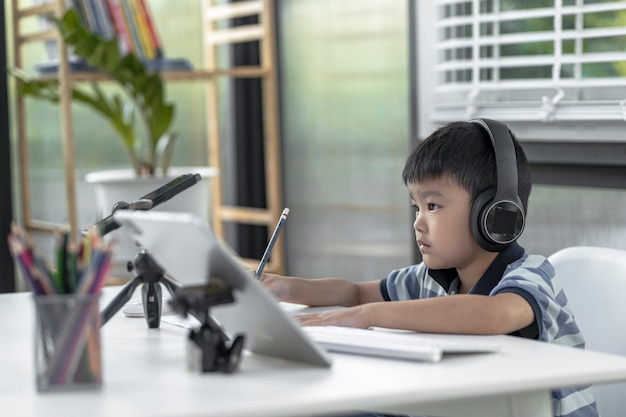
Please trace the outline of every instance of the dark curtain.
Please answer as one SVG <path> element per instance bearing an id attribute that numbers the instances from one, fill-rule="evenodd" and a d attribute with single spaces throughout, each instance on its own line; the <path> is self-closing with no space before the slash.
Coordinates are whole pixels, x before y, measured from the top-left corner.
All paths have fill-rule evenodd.
<path id="1" fill-rule="evenodd" d="M 236 205 L 257 208 L 266 208 L 266 196 L 264 162 L 264 136 L 262 90 L 261 80 L 256 78 L 234 78 L 231 85 L 233 101 L 232 116 L 231 122 L 236 146 L 236 150 L 233 162 L 237 170 L 236 191 Z M 263 226 L 243 224 L 234 225 L 237 238 L 235 248 L 241 257 L 260 259 L 268 242 L 268 234 L 267 227 Z M 233 45 L 231 53 L 231 66 L 256 66 L 260 64 L 260 47 L 259 42 L 247 42 Z M 233 19 L 232 26 L 255 23 L 259 20 L 255 17 Z"/>
<path id="2" fill-rule="evenodd" d="M 409 74 L 418 74 L 417 51 L 417 47 L 418 39 L 417 35 L 418 31 L 417 8 L 416 0 L 410 0 L 408 17 L 409 37 L 408 41 L 409 47 Z M 419 143 L 418 132 L 418 85 L 416 76 L 409 77 L 410 89 L 409 103 L 410 107 L 410 134 L 409 153 Z M 418 247 L 415 242 L 412 232 L 410 235 L 410 245 L 413 249 L 413 259 L 414 263 L 418 263 L 422 261 L 422 257 Z M 415 219 L 411 216 L 408 220 L 412 223 Z M 408 213 L 413 213 L 412 208 Z"/>
<path id="3" fill-rule="evenodd" d="M 0 141 L 0 292 L 11 292 L 15 291 L 14 265 L 8 246 L 6 238 L 10 231 L 10 225 L 13 219 L 12 206 L 11 173 L 11 160 L 9 128 L 8 93 L 7 88 L 6 77 L 4 82 L 0 83 L 0 126 L 1 134 Z M 5 1 L 0 8 L 0 68 L 7 68 L 6 34 L 5 17 Z"/>

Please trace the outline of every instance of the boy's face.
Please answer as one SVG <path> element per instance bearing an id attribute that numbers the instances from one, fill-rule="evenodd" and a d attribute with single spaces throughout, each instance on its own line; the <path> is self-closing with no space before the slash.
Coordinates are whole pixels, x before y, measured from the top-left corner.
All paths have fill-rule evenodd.
<path id="1" fill-rule="evenodd" d="M 410 183 L 408 187 L 416 215 L 413 226 L 416 234 L 416 240 L 424 262 L 429 268 L 438 269 L 456 268 L 463 269 L 472 265 L 484 252 L 475 241 L 471 232 L 469 220 L 471 204 L 471 198 L 468 192 L 447 177 L 415 183 Z"/>

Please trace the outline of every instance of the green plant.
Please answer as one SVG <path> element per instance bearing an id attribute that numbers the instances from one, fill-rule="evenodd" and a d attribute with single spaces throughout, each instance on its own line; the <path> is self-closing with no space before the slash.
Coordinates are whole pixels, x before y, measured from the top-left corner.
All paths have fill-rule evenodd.
<path id="1" fill-rule="evenodd" d="M 70 48 L 73 54 L 83 59 L 88 66 L 104 74 L 122 88 L 124 93 L 106 94 L 96 82 L 89 83 L 90 92 L 72 85 L 71 90 L 72 99 L 88 106 L 110 122 L 122 141 L 137 175 L 154 175 L 158 166 L 164 175 L 170 166 L 176 134 L 170 131 L 174 116 L 174 105 L 165 100 L 163 82 L 158 72 L 149 73 L 140 59 L 132 52 L 122 56 L 116 39 L 105 39 L 91 32 L 84 26 L 75 10 L 69 9 L 61 18 L 52 20 L 60 32 L 65 45 Z M 14 72 L 10 73 L 20 79 L 17 90 L 19 94 L 58 103 L 60 99 L 59 80 L 30 79 Z M 146 133 L 142 140 L 138 132 L 134 116 L 138 113 Z"/>

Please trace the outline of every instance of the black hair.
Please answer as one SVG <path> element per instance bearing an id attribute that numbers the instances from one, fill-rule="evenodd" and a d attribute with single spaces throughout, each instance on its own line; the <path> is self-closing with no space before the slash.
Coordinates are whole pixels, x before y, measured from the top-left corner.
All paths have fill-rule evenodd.
<path id="1" fill-rule="evenodd" d="M 436 130 L 426 139 L 418 144 L 407 159 L 402 175 L 405 185 L 440 178 L 446 176 L 470 193 L 472 201 L 485 190 L 496 186 L 497 180 L 495 155 L 493 146 L 486 130 L 478 124 L 467 122 L 452 122 Z M 509 131 L 513 140 L 516 154 L 518 177 L 518 194 L 526 212 L 532 183 L 527 158 L 522 148 L 511 131 Z"/>

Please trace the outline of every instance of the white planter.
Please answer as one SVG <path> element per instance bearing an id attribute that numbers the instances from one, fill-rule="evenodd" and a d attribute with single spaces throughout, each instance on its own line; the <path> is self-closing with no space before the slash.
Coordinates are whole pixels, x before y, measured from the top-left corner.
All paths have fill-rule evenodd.
<path id="1" fill-rule="evenodd" d="M 210 220 L 210 180 L 218 175 L 218 169 L 210 167 L 171 167 L 167 176 L 144 177 L 138 178 L 132 169 L 123 169 L 96 171 L 90 173 L 85 176 L 85 181 L 93 185 L 98 211 L 98 217 L 103 218 L 111 214 L 113 205 L 120 201 L 130 202 L 136 200 L 180 175 L 190 173 L 198 173 L 203 177 L 201 181 L 151 210 L 189 212 Z M 106 235 L 105 240 L 116 240 L 114 248 L 112 271 L 113 276 L 125 278 L 132 276 L 126 269 L 127 262 L 133 259 L 139 251 L 122 227 Z"/>

